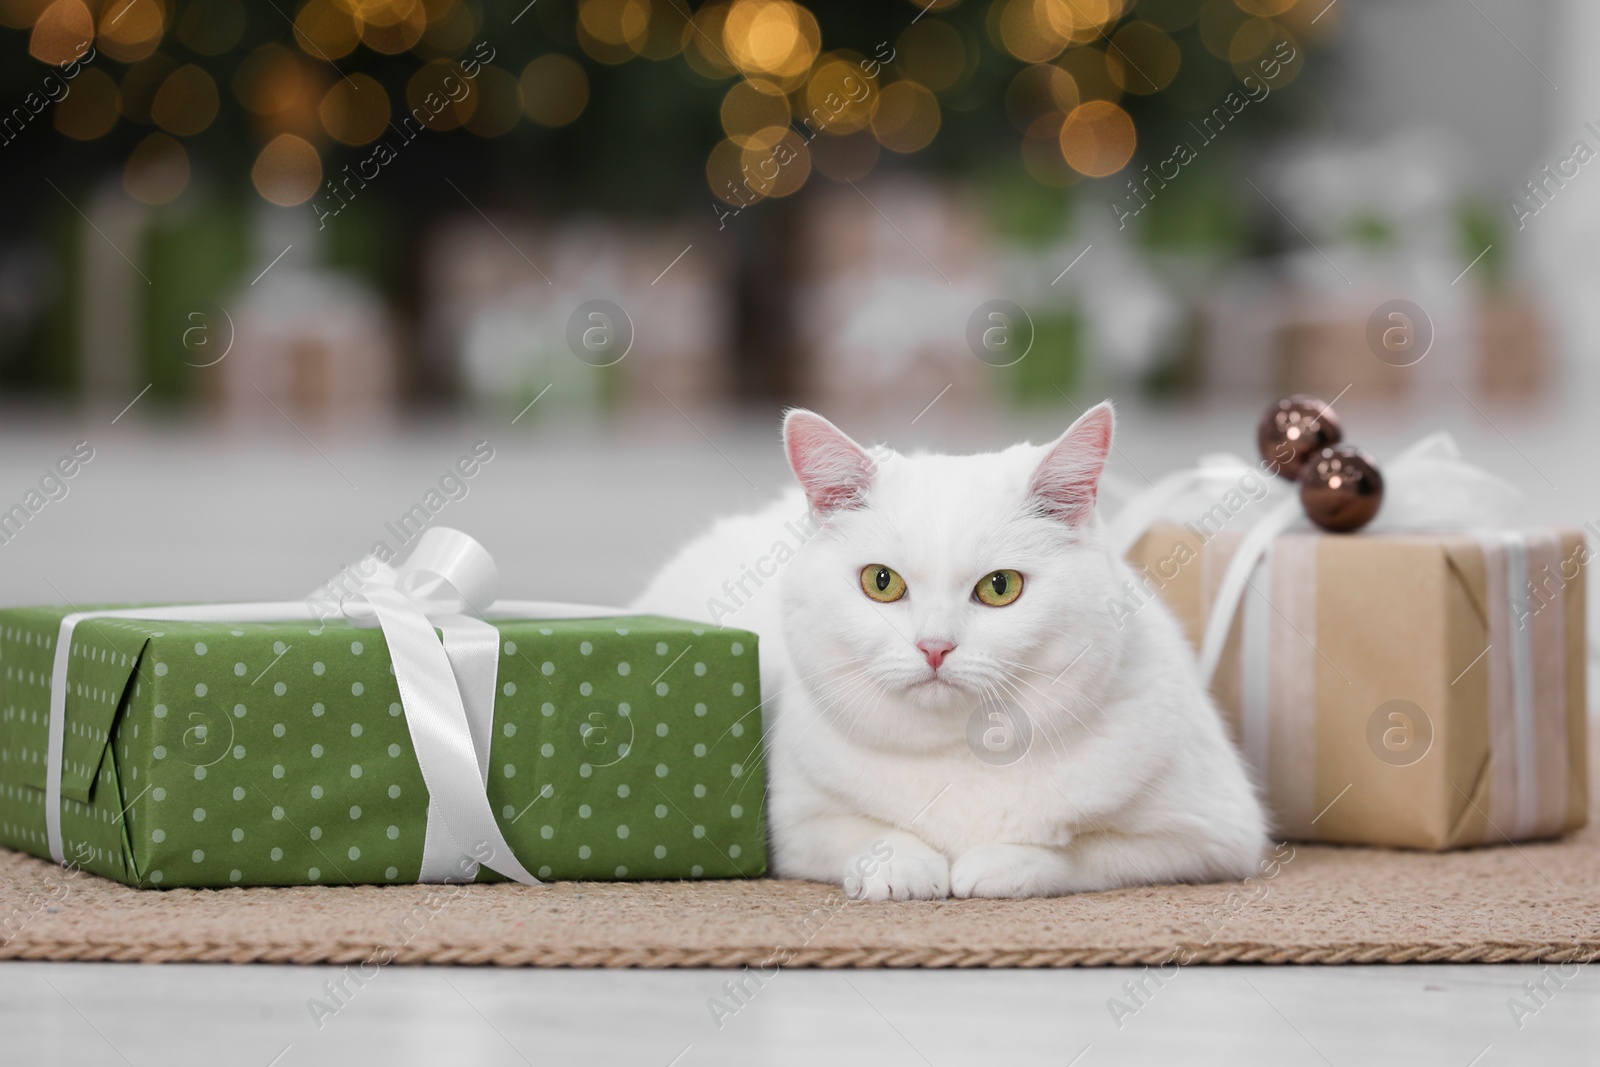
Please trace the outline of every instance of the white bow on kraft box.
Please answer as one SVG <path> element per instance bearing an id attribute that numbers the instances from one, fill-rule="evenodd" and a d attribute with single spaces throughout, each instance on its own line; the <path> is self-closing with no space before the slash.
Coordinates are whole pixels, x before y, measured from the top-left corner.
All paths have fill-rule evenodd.
<path id="1" fill-rule="evenodd" d="M 0 610 L 0 843 L 142 887 L 440 882 L 499 877 L 515 880 L 740 877 L 766 869 L 756 635 L 593 606 L 495 599 L 498 573 L 490 554 L 465 533 L 436 526 L 397 568 L 369 561 L 328 600 L 98 609 L 22 608 Z"/>
<path id="2" fill-rule="evenodd" d="M 1580 827 L 1587 821 L 1585 582 L 1589 551 L 1578 529 L 1518 529 L 1519 495 L 1513 487 L 1461 461 L 1452 439 L 1436 433 L 1384 465 L 1387 498 L 1376 520 L 1357 534 L 1326 534 L 1310 526 L 1292 489 L 1243 459 L 1217 455 L 1132 497 L 1108 527 L 1135 572 L 1136 580 L 1110 608 L 1113 622 L 1159 596 L 1178 616 L 1200 654 L 1200 664 L 1265 797 L 1278 835 L 1292 839 L 1437 850 L 1549 837 Z"/>

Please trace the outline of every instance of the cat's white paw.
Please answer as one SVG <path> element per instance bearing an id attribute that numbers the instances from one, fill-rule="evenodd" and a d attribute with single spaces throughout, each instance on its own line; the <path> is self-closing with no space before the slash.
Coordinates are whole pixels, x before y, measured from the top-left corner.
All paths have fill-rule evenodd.
<path id="1" fill-rule="evenodd" d="M 882 842 L 847 863 L 841 880 L 848 896 L 853 899 L 875 901 L 944 899 L 950 895 L 950 864 L 946 857 L 915 838 L 901 837 L 893 842 L 892 851 L 885 848 Z"/>
<path id="2" fill-rule="evenodd" d="M 1070 868 L 1065 858 L 1057 851 L 1036 846 L 995 843 L 973 848 L 956 859 L 950 870 L 951 895 L 958 898 L 1016 898 L 1058 895 L 1069 891 Z"/>

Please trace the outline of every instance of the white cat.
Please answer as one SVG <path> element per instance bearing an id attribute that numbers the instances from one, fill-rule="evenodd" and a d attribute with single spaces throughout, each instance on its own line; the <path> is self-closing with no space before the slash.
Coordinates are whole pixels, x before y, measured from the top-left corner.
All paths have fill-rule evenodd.
<path id="1" fill-rule="evenodd" d="M 1153 600 L 1119 626 L 1108 608 L 1132 573 L 1104 544 L 1096 511 L 1097 487 L 1113 436 L 1113 409 L 1101 403 L 1048 447 L 1021 444 L 998 453 L 964 456 L 867 451 L 815 413 L 793 409 L 784 420 L 785 450 L 801 487 L 759 513 L 719 521 L 668 564 L 635 603 L 635 609 L 750 629 L 759 634 L 772 865 L 778 876 L 841 882 L 854 897 L 877 899 L 1046 896 L 1140 884 L 1242 878 L 1254 872 L 1266 842 L 1263 810 L 1198 674 L 1192 651 L 1168 609 Z"/>

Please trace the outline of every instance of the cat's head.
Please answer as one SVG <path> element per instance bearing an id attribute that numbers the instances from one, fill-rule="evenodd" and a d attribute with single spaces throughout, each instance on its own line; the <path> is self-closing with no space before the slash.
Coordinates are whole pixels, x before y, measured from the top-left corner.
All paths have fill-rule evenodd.
<path id="1" fill-rule="evenodd" d="M 819 701 L 837 700 L 840 726 L 858 740 L 893 747 L 924 747 L 944 742 L 985 699 L 1004 699 L 1050 717 L 1081 689 L 1072 671 L 1090 672 L 1117 658 L 1116 636 L 1108 633 L 1106 606 L 1116 584 L 1095 513 L 1097 487 L 1112 441 L 1115 414 L 1107 402 L 1086 412 L 1060 438 L 1045 446 L 1021 444 L 997 453 L 959 456 L 864 449 L 822 417 L 805 410 L 790 411 L 784 423 L 785 451 L 820 529 L 784 574 L 786 634 L 794 663 Z"/>

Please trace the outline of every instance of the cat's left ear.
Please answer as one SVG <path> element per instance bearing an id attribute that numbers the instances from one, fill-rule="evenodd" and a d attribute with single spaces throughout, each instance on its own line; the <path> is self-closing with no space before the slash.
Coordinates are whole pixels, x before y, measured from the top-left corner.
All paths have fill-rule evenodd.
<path id="1" fill-rule="evenodd" d="M 1093 514 L 1099 481 L 1111 447 L 1115 420 L 1113 408 L 1109 401 L 1104 401 L 1082 415 L 1050 448 L 1034 474 L 1030 487 L 1030 495 L 1039 502 L 1046 512 L 1072 527 L 1084 526 Z"/>

